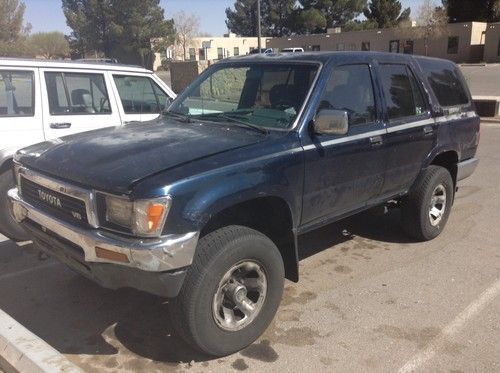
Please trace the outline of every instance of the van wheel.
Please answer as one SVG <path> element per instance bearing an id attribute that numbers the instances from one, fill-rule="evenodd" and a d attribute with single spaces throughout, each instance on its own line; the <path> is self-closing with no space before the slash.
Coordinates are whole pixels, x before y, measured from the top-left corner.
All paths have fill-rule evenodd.
<path id="1" fill-rule="evenodd" d="M 7 195 L 7 191 L 15 187 L 15 181 L 12 172 L 10 170 L 0 174 L 0 233 L 14 241 L 26 241 L 30 239 L 29 235 L 25 229 L 15 221 L 10 212 L 9 203 Z"/>
<path id="2" fill-rule="evenodd" d="M 443 230 L 449 217 L 454 195 L 454 183 L 448 170 L 439 166 L 431 165 L 409 193 L 403 202 L 402 207 L 402 224 L 404 229 L 409 235 L 418 240 L 423 241 L 431 240 L 439 235 Z"/>
<path id="3" fill-rule="evenodd" d="M 265 330 L 273 319 L 281 300 L 284 283 L 284 265 L 279 250 L 269 238 L 257 231 L 243 226 L 227 226 L 212 232 L 200 239 L 194 259 L 179 295 L 169 303 L 174 328 L 181 337 L 198 351 L 214 356 L 224 356 L 241 350 L 256 340 Z"/>

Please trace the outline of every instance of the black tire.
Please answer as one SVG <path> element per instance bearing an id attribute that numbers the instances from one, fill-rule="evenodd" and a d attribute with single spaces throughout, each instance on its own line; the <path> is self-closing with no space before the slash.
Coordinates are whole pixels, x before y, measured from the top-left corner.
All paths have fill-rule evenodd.
<path id="1" fill-rule="evenodd" d="M 10 170 L 0 174 L 0 233 L 4 235 L 12 240 L 17 242 L 30 240 L 29 235 L 25 229 L 15 221 L 11 214 L 7 194 L 8 190 L 15 187 L 15 183 L 13 174 Z"/>
<path id="2" fill-rule="evenodd" d="M 179 295 L 169 303 L 171 316 L 175 330 L 186 342 L 199 351 L 212 356 L 224 356 L 241 350 L 256 340 L 265 330 L 273 319 L 282 298 L 284 282 L 284 265 L 280 252 L 269 238 L 257 231 L 243 226 L 226 226 L 210 233 L 200 239 L 193 262 L 189 270 Z M 223 329 L 216 321 L 216 317 L 213 312 L 215 295 L 225 274 L 236 264 L 248 260 L 258 263 L 265 274 L 267 282 L 267 291 L 260 309 L 251 323 L 236 331 Z"/>
<path id="3" fill-rule="evenodd" d="M 411 189 L 407 197 L 403 200 L 402 209 L 402 225 L 407 234 L 420 241 L 427 241 L 436 237 L 443 231 L 449 216 L 454 197 L 454 184 L 449 171 L 445 168 L 439 166 L 431 165 Z M 442 212 L 440 220 L 434 219 L 436 213 L 431 218 L 430 211 L 433 197 L 440 197 L 447 202 L 441 205 Z M 442 194 L 443 189 L 446 195 Z"/>

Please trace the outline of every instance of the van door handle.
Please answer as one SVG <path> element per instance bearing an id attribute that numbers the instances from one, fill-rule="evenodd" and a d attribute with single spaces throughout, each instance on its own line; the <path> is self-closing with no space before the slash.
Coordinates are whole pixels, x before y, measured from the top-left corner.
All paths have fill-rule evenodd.
<path id="1" fill-rule="evenodd" d="M 67 122 L 63 122 L 61 123 L 50 123 L 50 128 L 55 129 L 64 129 L 69 128 L 71 127 L 71 123 Z"/>
<path id="2" fill-rule="evenodd" d="M 434 128 L 433 130 L 432 126 L 425 126 L 423 129 L 425 135 L 429 135 L 433 133 L 434 132 Z"/>
<path id="3" fill-rule="evenodd" d="M 370 137 L 370 144 L 373 146 L 378 146 L 382 145 L 383 141 L 382 137 L 380 136 L 373 136 L 375 137 Z"/>

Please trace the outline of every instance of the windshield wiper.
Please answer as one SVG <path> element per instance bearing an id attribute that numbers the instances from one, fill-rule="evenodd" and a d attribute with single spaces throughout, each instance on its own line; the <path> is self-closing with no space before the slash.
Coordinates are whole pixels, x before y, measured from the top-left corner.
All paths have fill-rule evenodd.
<path id="1" fill-rule="evenodd" d="M 253 124 L 238 118 L 237 118 L 230 114 L 221 112 L 223 113 L 213 113 L 202 115 L 201 116 L 220 118 L 228 120 L 232 122 L 240 124 L 245 126 L 246 127 L 264 134 L 269 134 L 269 130 Z"/>
<path id="2" fill-rule="evenodd" d="M 161 113 L 166 116 L 171 116 L 180 119 L 184 120 L 186 123 L 190 123 L 191 121 L 191 115 L 172 111 L 165 110 Z"/>

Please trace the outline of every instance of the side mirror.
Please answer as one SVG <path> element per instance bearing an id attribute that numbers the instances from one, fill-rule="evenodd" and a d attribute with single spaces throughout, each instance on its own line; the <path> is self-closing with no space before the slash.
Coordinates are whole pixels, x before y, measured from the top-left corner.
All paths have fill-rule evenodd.
<path id="1" fill-rule="evenodd" d="M 348 130 L 348 112 L 340 110 L 322 109 L 317 114 L 314 120 L 314 131 L 316 134 L 335 135 L 342 135 L 347 134 Z"/>

